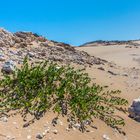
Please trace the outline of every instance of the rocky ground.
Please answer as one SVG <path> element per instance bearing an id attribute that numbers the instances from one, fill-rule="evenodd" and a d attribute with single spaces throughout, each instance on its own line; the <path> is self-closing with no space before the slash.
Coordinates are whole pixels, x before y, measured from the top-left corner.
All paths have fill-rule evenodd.
<path id="1" fill-rule="evenodd" d="M 34 61 L 37 62 L 41 60 L 47 60 L 59 62 L 67 64 L 72 63 L 81 64 L 79 65 L 84 65 L 103 64 L 105 61 L 98 58 L 95 58 L 93 55 L 92 57 L 90 56 L 85 52 L 76 50 L 75 48 L 70 46 L 70 45 L 63 43 L 59 43 L 54 41 L 50 41 L 46 39 L 43 37 L 37 35 L 30 32 L 18 32 L 14 34 L 8 32 L 3 29 L 0 29 L 0 66 L 2 67 L 3 64 L 7 61 L 12 60 L 15 64 L 16 65 L 22 64 L 23 60 L 26 57 L 24 56 L 29 56 L 30 61 Z"/>
<path id="2" fill-rule="evenodd" d="M 139 56 L 136 52 L 138 52 L 140 46 L 138 41 L 130 42 L 115 42 L 113 49 L 116 48 L 110 52 L 106 52 L 105 43 L 107 48 L 113 42 L 97 42 L 92 46 L 91 42 L 89 49 L 86 43 L 86 47 L 71 47 L 70 45 L 49 40 L 36 34 L 29 32 L 23 32 L 11 33 L 3 29 L 0 29 L 0 69 L 7 72 L 11 72 L 17 67 L 21 66 L 23 62 L 24 57 L 28 55 L 30 62 L 36 62 L 44 60 L 54 61 L 63 64 L 70 64 L 76 68 L 82 68 L 84 67 L 91 78 L 93 82 L 103 85 L 109 86 L 110 89 L 118 89 L 122 91 L 121 96 L 129 100 L 129 106 L 130 106 L 134 98 L 138 98 L 140 91 L 140 77 Z M 123 129 L 126 135 L 120 134 L 115 130 L 107 126 L 100 120 L 94 120 L 92 128 L 88 127 L 87 131 L 83 134 L 77 130 L 79 124 L 75 125 L 72 130 L 69 130 L 66 119 L 62 117 L 57 121 L 55 126 L 51 120 L 57 116 L 53 113 L 49 111 L 45 116 L 31 125 L 27 127 L 20 114 L 16 114 L 9 117 L 5 115 L 0 118 L 0 140 L 36 140 L 40 139 L 47 140 L 75 140 L 79 139 L 84 140 L 139 140 L 140 135 L 139 133 L 140 127 L 139 123 L 132 119 L 128 117 L 128 114 L 118 113 L 126 120 L 126 125 Z M 131 62 L 125 58 L 120 56 L 128 56 L 120 53 L 122 51 L 126 52 L 126 50 L 131 54 L 132 60 Z M 101 50 L 97 50 L 94 48 L 96 45 L 101 48 Z M 125 60 L 125 63 L 118 63 L 118 60 Z M 118 53 L 120 58 L 121 59 L 115 59 L 118 58 Z M 127 66 L 123 64 L 128 62 Z M 32 118 L 29 116 L 29 120 Z M 103 45 L 104 48 L 100 47 Z M 119 45 L 121 46 L 119 49 Z M 107 49 L 110 50 L 110 48 Z"/>

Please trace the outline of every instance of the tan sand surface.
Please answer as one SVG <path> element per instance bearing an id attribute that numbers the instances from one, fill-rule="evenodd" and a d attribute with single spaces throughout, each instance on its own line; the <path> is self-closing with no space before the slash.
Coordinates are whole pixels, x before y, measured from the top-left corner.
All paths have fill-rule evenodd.
<path id="1" fill-rule="evenodd" d="M 31 136 L 30 140 L 36 140 L 36 134 L 44 131 L 46 126 L 51 127 L 51 130 L 56 129 L 58 130 L 58 134 L 54 134 L 51 132 L 46 135 L 42 140 L 103 140 L 103 135 L 105 134 L 112 140 L 140 140 L 140 123 L 135 121 L 128 117 L 128 114 L 119 113 L 125 119 L 126 125 L 123 129 L 126 133 L 126 136 L 120 134 L 116 131 L 109 127 L 105 125 L 105 123 L 99 120 L 94 120 L 94 124 L 98 129 L 94 129 L 88 128 L 91 130 L 90 132 L 82 133 L 76 130 L 72 130 L 69 132 L 66 131 L 67 125 L 65 118 L 61 117 L 59 118 L 64 124 L 56 126 L 56 128 L 51 125 L 51 119 L 55 117 L 54 113 L 48 112 L 45 116 L 30 126 L 26 128 L 22 127 L 24 123 L 20 115 L 17 115 L 13 117 L 8 118 L 8 122 L 0 122 L 0 140 L 7 140 L 6 136 L 15 137 L 15 140 L 27 140 L 27 136 Z M 89 68 L 88 66 L 85 71 L 89 74 L 92 79 L 92 81 L 102 85 L 107 85 L 111 89 L 118 89 L 122 91 L 121 96 L 129 100 L 129 106 L 133 99 L 139 97 L 140 93 L 140 67 L 137 61 L 133 60 L 134 57 L 138 57 L 140 54 L 140 49 L 126 48 L 124 46 L 118 47 L 110 46 L 105 47 L 86 47 L 76 48 L 79 50 L 83 50 L 87 52 L 92 55 L 102 58 L 112 63 L 104 65 L 96 65 Z M 107 71 L 112 71 L 118 75 L 112 75 Z M 103 67 L 105 69 L 100 71 L 99 67 Z M 76 68 L 81 68 L 81 66 L 75 65 Z M 124 73 L 128 75 L 129 76 L 124 76 Z"/>
<path id="2" fill-rule="evenodd" d="M 139 67 L 140 65 L 140 48 L 124 48 L 127 46 L 123 45 L 119 46 L 119 45 L 117 46 L 102 46 L 98 47 L 98 46 L 91 47 L 85 46 L 87 47 L 80 47 L 76 49 L 81 50 L 88 52 L 91 55 L 96 56 L 100 58 L 102 58 L 109 61 L 110 62 L 114 62 L 118 65 L 124 67 Z M 137 61 L 135 60 L 139 60 L 139 62 Z"/>

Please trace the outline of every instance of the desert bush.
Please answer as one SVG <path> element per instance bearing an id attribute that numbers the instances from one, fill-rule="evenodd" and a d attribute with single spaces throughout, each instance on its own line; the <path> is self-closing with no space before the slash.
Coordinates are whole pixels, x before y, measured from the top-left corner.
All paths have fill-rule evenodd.
<path id="1" fill-rule="evenodd" d="M 121 98 L 117 95 L 121 92 L 119 90 L 115 91 L 111 91 L 106 88 L 92 83 L 87 73 L 84 73 L 83 70 L 76 70 L 72 67 L 68 66 L 59 66 L 56 64 L 49 62 L 43 62 L 38 65 L 29 65 L 26 57 L 23 65 L 21 69 L 17 69 L 12 75 L 5 75 L 0 81 L 0 113 L 7 112 L 13 110 L 20 110 L 25 117 L 29 113 L 38 119 L 44 115 L 47 111 L 52 110 L 60 115 L 67 116 L 70 123 L 71 119 L 72 120 L 81 124 L 81 128 L 83 131 L 85 126 L 83 121 L 88 120 L 92 121 L 94 118 L 98 118 L 104 121 L 108 126 L 115 127 L 120 125 L 124 125 L 124 119 L 114 114 L 116 110 L 123 110 L 123 107 L 128 103 L 127 100 Z"/>

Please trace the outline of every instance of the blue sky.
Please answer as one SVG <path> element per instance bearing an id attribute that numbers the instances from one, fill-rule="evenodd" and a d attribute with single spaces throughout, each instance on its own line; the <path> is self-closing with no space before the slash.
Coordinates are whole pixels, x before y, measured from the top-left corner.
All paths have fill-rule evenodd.
<path id="1" fill-rule="evenodd" d="M 89 41 L 98 40 L 102 39 L 103 40 L 117 40 L 140 39 L 140 0 L 21 0 L 23 1 L 17 0 L 0 0 L 0 27 L 3 27 L 12 32 L 20 31 L 32 31 L 41 34 L 49 39 L 69 43 L 73 45 L 79 45 Z"/>

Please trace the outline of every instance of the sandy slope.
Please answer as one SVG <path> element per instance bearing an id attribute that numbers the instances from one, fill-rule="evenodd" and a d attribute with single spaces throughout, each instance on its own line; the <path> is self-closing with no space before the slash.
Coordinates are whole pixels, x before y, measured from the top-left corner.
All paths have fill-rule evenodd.
<path id="1" fill-rule="evenodd" d="M 109 87 L 120 89 L 122 92 L 122 96 L 128 99 L 130 105 L 134 98 L 138 98 L 140 95 L 140 76 L 139 78 L 140 72 L 140 60 L 139 62 L 140 56 L 140 48 L 125 48 L 125 44 L 124 46 L 111 46 L 91 47 L 86 47 L 76 48 L 79 50 L 83 50 L 87 52 L 92 55 L 102 58 L 108 61 L 116 64 L 112 71 L 119 73 L 119 75 L 115 76 L 109 76 L 107 73 L 107 69 L 110 69 L 110 67 L 106 67 L 106 71 L 100 71 L 100 73 L 97 69 L 91 70 L 89 71 L 90 75 L 96 78 L 95 80 L 96 82 L 106 84 L 111 86 Z M 126 123 L 126 127 L 125 125 L 124 129 L 126 133 L 127 134 L 126 139 L 131 140 L 139 140 L 140 138 L 140 132 L 139 134 L 140 127 L 140 123 L 133 120 L 128 117 L 128 115 L 121 114 L 124 116 Z M 126 73 L 129 75 L 126 77 L 120 76 L 120 72 L 121 73 Z M 122 138 L 120 138 L 114 137 L 113 140 L 118 139 L 118 140 Z"/>
<path id="2" fill-rule="evenodd" d="M 136 122 L 128 117 L 128 114 L 125 114 L 121 113 L 120 115 L 124 117 L 126 122 L 126 126 L 122 129 L 126 132 L 126 136 L 120 135 L 119 133 L 108 127 L 101 121 L 97 120 L 94 121 L 94 125 L 99 129 L 93 129 L 89 128 L 90 131 L 91 129 L 91 132 L 87 132 L 83 134 L 77 131 L 78 130 L 73 130 L 69 132 L 66 131 L 67 125 L 66 121 L 63 117 L 59 119 L 63 122 L 63 126 L 59 125 L 56 128 L 51 125 L 51 119 L 55 117 L 55 115 L 51 113 L 47 113 L 41 120 L 37 121 L 33 124 L 30 126 L 26 128 L 22 128 L 23 123 L 22 119 L 19 115 L 12 117 L 9 118 L 8 122 L 0 122 L 0 134 L 3 134 L 7 136 L 12 136 L 16 138 L 16 140 L 26 140 L 28 135 L 32 135 L 32 140 L 35 140 L 35 137 L 37 133 L 42 132 L 45 130 L 46 125 L 51 127 L 51 130 L 55 129 L 59 130 L 57 135 L 52 133 L 52 132 L 48 133 L 43 139 L 45 140 L 49 140 L 50 137 L 53 140 L 94 140 L 92 139 L 99 140 L 103 140 L 102 136 L 105 134 L 109 136 L 111 140 L 139 140 L 140 134 L 139 132 L 140 128 L 140 123 Z M 93 82 L 96 82 L 102 85 L 107 85 L 112 89 L 121 89 L 122 91 L 122 95 L 120 96 L 127 98 L 131 104 L 132 99 L 139 96 L 140 89 L 139 88 L 135 86 L 129 85 L 125 82 L 129 80 L 129 77 L 121 76 L 122 75 L 114 76 L 112 75 L 107 72 L 107 70 L 111 70 L 115 72 L 118 70 L 118 66 L 116 69 L 116 67 L 110 68 L 110 66 L 106 65 L 101 67 L 105 67 L 105 71 L 99 70 L 98 67 L 100 66 L 95 66 L 86 69 L 90 76 L 93 80 Z M 0 136 L 0 140 L 5 140 L 5 136 Z M 120 74 L 124 72 L 124 70 L 120 68 Z M 78 67 L 82 67 L 80 66 L 75 66 Z"/>
<path id="3" fill-rule="evenodd" d="M 140 48 L 124 48 L 127 46 L 123 45 L 118 46 L 120 45 L 116 46 L 107 46 L 93 47 L 95 48 L 91 47 L 87 47 L 89 46 L 83 47 L 79 47 L 78 50 L 82 50 L 87 52 L 91 55 L 93 55 L 104 59 L 109 61 L 110 62 L 114 62 L 118 65 L 124 67 L 138 67 L 140 66 L 140 62 L 139 62 L 135 60 L 140 59 Z"/>
<path id="4" fill-rule="evenodd" d="M 112 46 L 108 46 L 106 47 L 86 47 L 77 48 L 78 50 L 82 50 L 86 51 L 92 55 L 94 55 L 107 60 L 113 63 L 102 65 L 95 65 L 89 68 L 89 67 L 86 68 L 86 72 L 88 72 L 93 81 L 97 83 L 102 85 L 106 85 L 110 87 L 110 89 L 120 89 L 122 92 L 121 96 L 127 99 L 131 105 L 132 100 L 135 98 L 139 97 L 140 91 L 140 67 L 138 62 L 133 59 L 134 58 L 138 59 L 138 58 L 140 54 L 140 48 L 136 49 L 130 48 L 125 48 L 125 46 L 116 47 Z M 6 136 L 15 137 L 16 140 L 27 140 L 27 136 L 30 135 L 32 140 L 33 140 L 37 139 L 35 137 L 37 133 L 42 132 L 45 130 L 46 126 L 50 126 L 51 127 L 51 131 L 43 138 L 43 140 L 103 140 L 103 135 L 105 134 L 109 136 L 111 140 L 139 140 L 140 138 L 140 132 L 139 134 L 140 127 L 140 123 L 137 122 L 129 118 L 127 114 L 120 113 L 120 115 L 124 117 L 126 122 L 126 126 L 122 129 L 126 132 L 126 136 L 120 135 L 119 133 L 108 127 L 102 122 L 98 120 L 94 120 L 94 124 L 97 128 L 98 129 L 93 129 L 89 128 L 91 131 L 83 134 L 76 130 L 73 130 L 69 132 L 66 131 L 67 124 L 65 118 L 60 118 L 64 125 L 60 125 L 56 126 L 56 128 L 51 125 L 51 119 L 55 117 L 55 115 L 50 112 L 49 112 L 41 119 L 30 126 L 26 128 L 22 127 L 23 123 L 22 119 L 20 115 L 17 115 L 8 119 L 8 122 L 1 122 L 0 120 L 0 140 L 7 140 Z M 59 130 L 58 131 L 58 134 L 52 134 L 54 133 L 50 132 L 55 129 Z M 107 71 L 111 71 L 117 75 L 112 75 Z M 73 65 L 77 68 L 81 68 L 81 66 L 77 65 Z M 97 69 L 100 67 L 104 68 L 104 70 Z M 129 76 L 124 76 L 127 74 Z M 136 68 L 131 68 L 134 67 Z"/>

